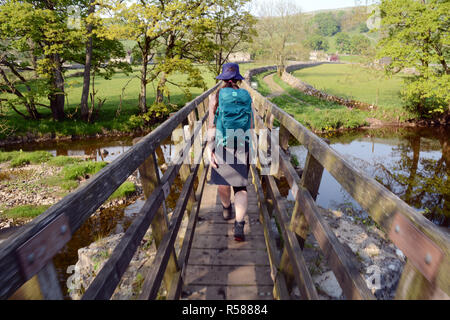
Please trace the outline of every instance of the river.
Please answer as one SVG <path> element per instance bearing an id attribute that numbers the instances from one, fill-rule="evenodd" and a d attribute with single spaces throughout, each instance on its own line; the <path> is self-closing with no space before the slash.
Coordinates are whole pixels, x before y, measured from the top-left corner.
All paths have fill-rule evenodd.
<path id="1" fill-rule="evenodd" d="M 330 146 L 357 167 L 362 170 L 382 184 L 437 225 L 448 228 L 450 215 L 450 128 L 439 127 L 435 128 L 420 128 L 386 127 L 374 129 L 360 129 L 322 135 L 330 140 Z M 91 139 L 76 141 L 66 141 L 36 144 L 36 143 L 11 146 L 4 149 L 8 151 L 21 149 L 25 151 L 45 150 L 55 155 L 83 155 L 95 160 L 111 162 L 130 148 L 132 144 L 133 137 Z M 357 210 L 362 210 L 359 206 L 325 169 L 322 179 L 317 200 L 320 206 L 331 209 L 339 209 L 346 206 L 350 206 Z M 298 158 L 299 163 L 303 166 L 306 158 L 306 149 L 301 146 L 290 146 L 290 152 Z M 166 160 L 174 150 L 167 141 L 161 148 Z M 287 200 L 293 200 L 290 194 Z M 159 159 L 160 165 L 164 159 Z"/>
<path id="2" fill-rule="evenodd" d="M 388 127 L 379 129 L 361 129 L 325 135 L 330 141 L 330 146 L 357 167 L 382 184 L 441 228 L 448 230 L 450 214 L 450 128 L 409 128 Z M 127 210 L 132 210 L 131 201 L 137 200 L 137 196 L 130 201 L 111 208 L 105 208 L 99 216 L 91 217 L 74 235 L 72 239 L 54 259 L 63 290 L 66 290 L 65 283 L 69 275 L 66 272 L 67 267 L 76 263 L 78 249 L 88 245 L 97 239 L 114 233 L 119 223 L 125 231 L 131 222 L 127 217 Z M 133 137 L 108 138 L 16 145 L 4 149 L 8 151 L 21 149 L 25 151 L 45 150 L 55 155 L 83 156 L 98 161 L 112 161 L 132 147 Z M 318 205 L 328 209 L 345 211 L 350 209 L 364 218 L 368 215 L 360 207 L 325 169 L 322 179 L 317 200 Z M 182 186 L 181 180 L 177 179 L 168 198 L 167 207 L 169 211 L 173 208 Z M 163 164 L 174 151 L 168 140 L 157 153 L 159 165 Z M 305 163 L 307 151 L 303 146 L 290 146 L 290 154 L 296 156 L 301 166 Z M 287 200 L 294 201 L 291 192 L 287 189 Z M 135 203 L 135 211 L 140 209 Z M 142 199 L 137 202 L 143 203 Z"/>

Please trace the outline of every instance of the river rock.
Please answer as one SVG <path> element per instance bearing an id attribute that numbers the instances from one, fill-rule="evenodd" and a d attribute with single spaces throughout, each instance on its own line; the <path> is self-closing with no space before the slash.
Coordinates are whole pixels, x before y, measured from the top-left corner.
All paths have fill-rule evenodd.
<path id="1" fill-rule="evenodd" d="M 380 254 L 380 249 L 375 244 L 371 242 L 364 248 L 364 252 L 369 256 L 371 257 L 376 256 Z"/>
<path id="2" fill-rule="evenodd" d="M 318 285 L 322 291 L 326 293 L 329 296 L 336 299 L 340 299 L 342 296 L 342 290 L 333 272 L 329 271 L 321 275 L 313 277 L 313 279 L 314 283 Z"/>
<path id="3" fill-rule="evenodd" d="M 70 266 L 66 272 L 72 274 L 67 281 L 70 297 L 75 300 L 79 300 L 85 291 L 100 271 L 125 233 L 120 233 L 102 239 L 84 248 L 78 249 L 78 260 L 75 266 Z M 140 246 L 134 255 L 127 270 L 123 276 L 111 299 L 116 300 L 129 300 L 136 299 L 139 295 L 144 278 L 150 267 L 156 252 L 156 249 L 152 240 L 150 229 L 142 241 Z"/>

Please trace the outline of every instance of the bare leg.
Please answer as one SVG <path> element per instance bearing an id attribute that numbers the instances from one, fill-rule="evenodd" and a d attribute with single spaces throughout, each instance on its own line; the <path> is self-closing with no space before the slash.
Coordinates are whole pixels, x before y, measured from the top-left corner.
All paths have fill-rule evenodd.
<path id="1" fill-rule="evenodd" d="M 243 190 L 238 192 L 235 195 L 235 203 L 236 217 L 236 221 L 239 222 L 243 221 L 246 213 L 247 209 L 248 202 L 247 191 Z"/>
<path id="2" fill-rule="evenodd" d="M 229 186 L 219 185 L 218 187 L 218 191 L 222 204 L 225 208 L 228 208 L 230 206 L 231 202 L 231 187 Z"/>

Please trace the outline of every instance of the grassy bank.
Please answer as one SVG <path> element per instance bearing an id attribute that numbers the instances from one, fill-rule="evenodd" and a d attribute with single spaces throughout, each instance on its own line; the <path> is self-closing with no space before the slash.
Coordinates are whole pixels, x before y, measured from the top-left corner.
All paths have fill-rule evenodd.
<path id="1" fill-rule="evenodd" d="M 282 81 L 278 76 L 274 76 L 274 81 L 287 92 L 285 94 L 273 98 L 270 100 L 276 104 L 287 112 L 294 116 L 295 119 L 310 129 L 317 132 L 331 131 L 343 128 L 356 128 L 367 124 L 366 119 L 368 115 L 367 112 L 355 109 L 351 110 L 344 106 L 333 102 L 327 101 L 311 96 L 305 94 Z"/>
<path id="2" fill-rule="evenodd" d="M 43 151 L 28 152 L 16 151 L 11 152 L 0 152 L 0 163 L 3 163 L 0 176 L 0 190 L 10 194 L 17 194 L 17 197 L 26 198 L 31 195 L 38 194 L 45 196 L 44 199 L 50 194 L 62 197 L 77 188 L 81 183 L 90 178 L 107 165 L 106 162 L 83 161 L 83 160 L 66 156 L 60 156 L 54 157 L 50 153 Z M 50 206 L 37 203 L 30 205 L 29 202 L 24 205 L 18 205 L 8 208 L 4 205 L 0 204 L 0 218 L 33 218 L 45 211 Z M 131 196 L 136 192 L 136 185 L 131 181 L 126 181 L 110 196 L 109 200 Z M 36 167 L 25 167 L 29 164 L 39 165 Z M 0 198 L 0 203 L 6 203 L 3 199 Z"/>
<path id="3" fill-rule="evenodd" d="M 326 64 L 315 67 L 295 71 L 293 75 L 320 90 L 332 95 L 364 102 L 376 105 L 380 107 L 381 114 L 377 114 L 377 118 L 381 116 L 380 120 L 397 120 L 396 117 L 399 116 L 401 121 L 414 116 L 402 108 L 403 102 L 400 96 L 405 75 L 397 75 L 390 78 L 386 77 L 383 71 L 380 71 L 355 65 L 339 64 Z"/>

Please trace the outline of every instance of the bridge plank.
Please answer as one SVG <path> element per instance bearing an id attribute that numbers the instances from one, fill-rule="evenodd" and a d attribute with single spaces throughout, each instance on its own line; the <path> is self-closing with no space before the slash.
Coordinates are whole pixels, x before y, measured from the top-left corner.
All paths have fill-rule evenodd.
<path id="1" fill-rule="evenodd" d="M 197 300 L 273 300 L 272 290 L 272 286 L 256 285 L 237 286 L 237 285 L 230 286 L 222 285 L 210 285 L 206 286 L 198 285 L 190 285 L 184 289 L 184 299 Z"/>
<path id="2" fill-rule="evenodd" d="M 184 214 L 190 197 L 189 196 L 193 191 L 193 186 L 194 180 L 198 172 L 199 166 L 197 164 L 194 170 L 187 179 L 181 192 L 175 208 L 173 214 L 168 232 L 165 235 L 158 249 L 150 270 L 145 278 L 141 293 L 139 297 L 140 300 L 148 300 L 156 298 L 170 255 L 173 250 L 173 246 Z"/>
<path id="3" fill-rule="evenodd" d="M 203 163 L 201 161 L 199 171 L 202 169 L 201 175 L 198 186 L 196 191 L 195 198 L 198 199 L 194 206 L 196 209 L 193 214 L 190 215 L 188 224 L 183 241 L 178 259 L 178 263 L 180 270 L 174 278 L 171 286 L 168 291 L 167 298 L 169 300 L 178 300 L 181 295 L 181 290 L 185 273 L 186 268 L 191 249 L 196 228 L 196 225 L 205 187 L 205 184 L 209 167 L 208 165 L 204 167 Z"/>
<path id="4" fill-rule="evenodd" d="M 270 276 L 270 266 L 260 266 L 238 265 L 230 266 L 208 265 L 191 265 L 189 264 L 187 269 L 186 278 L 186 282 L 187 286 L 194 285 L 218 285 L 255 286 L 253 285 L 262 286 L 273 286 L 273 282 Z"/>

